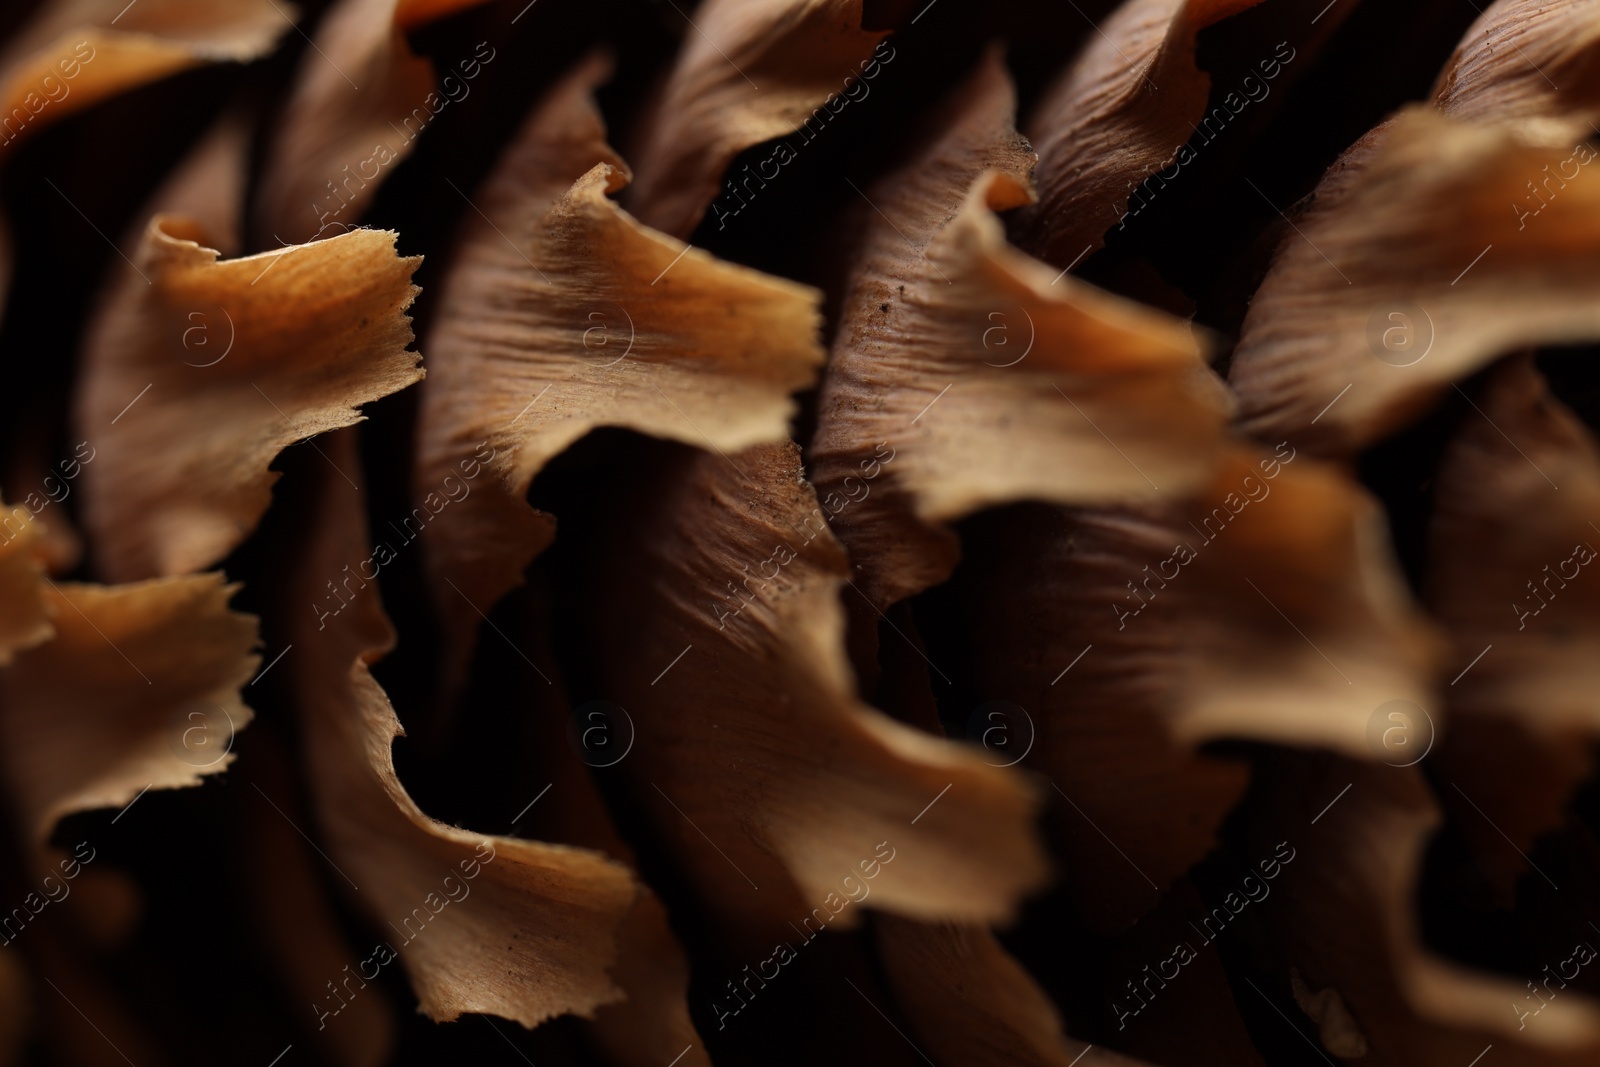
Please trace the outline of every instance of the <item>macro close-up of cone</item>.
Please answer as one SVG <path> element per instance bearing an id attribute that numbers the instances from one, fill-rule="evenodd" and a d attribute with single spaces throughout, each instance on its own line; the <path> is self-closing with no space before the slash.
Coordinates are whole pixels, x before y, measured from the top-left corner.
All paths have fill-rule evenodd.
<path id="1" fill-rule="evenodd" d="M 996 0 L 14 0 L 0 26 L 0 690 L 0 1067 L 374 1067 L 451 1063 L 592 1067 L 914 1067 L 1588 1067 L 1600 1057 L 1600 272 L 1600 5 L 1588 0 Z"/>

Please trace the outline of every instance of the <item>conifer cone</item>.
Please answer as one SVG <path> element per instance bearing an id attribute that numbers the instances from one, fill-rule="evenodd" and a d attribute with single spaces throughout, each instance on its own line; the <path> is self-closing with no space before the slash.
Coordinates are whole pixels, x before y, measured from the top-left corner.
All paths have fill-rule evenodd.
<path id="1" fill-rule="evenodd" d="M 0 427 L 0 1067 L 304 1063 L 340 1067 L 520 1061 L 589 1067 L 798 1067 L 845 1062 L 943 1067 L 1582 1067 L 1600 1062 L 1600 678 L 1600 176 L 1600 6 L 1589 0 L 1084 0 L 699 0 L 23 0 L 0 13 L 0 377 L 12 402 Z"/>

